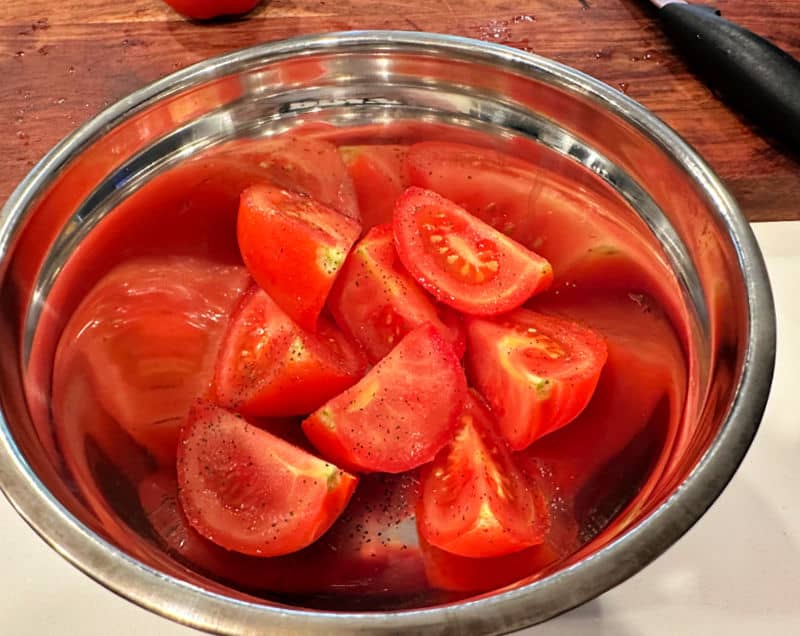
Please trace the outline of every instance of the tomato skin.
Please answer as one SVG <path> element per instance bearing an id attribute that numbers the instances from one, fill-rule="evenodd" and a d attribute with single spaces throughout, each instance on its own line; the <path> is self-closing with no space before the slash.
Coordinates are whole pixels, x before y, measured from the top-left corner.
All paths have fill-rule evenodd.
<path id="1" fill-rule="evenodd" d="M 370 360 L 376 362 L 383 358 L 410 330 L 426 322 L 433 324 L 447 341 L 451 343 L 459 358 L 464 354 L 465 336 L 459 316 L 449 308 L 437 307 L 404 269 L 395 251 L 391 224 L 373 227 L 352 250 L 329 296 L 329 307 L 338 326 L 353 339 L 361 344 Z"/>
<path id="2" fill-rule="evenodd" d="M 254 279 L 300 326 L 313 331 L 328 294 L 349 250 L 360 234 L 360 226 L 355 222 L 307 197 L 267 185 L 250 187 L 242 193 L 237 225 L 238 240 L 243 260 Z"/>
<path id="3" fill-rule="evenodd" d="M 247 555 L 224 549 L 200 535 L 189 523 L 179 504 L 178 487 L 174 471 L 162 470 L 140 480 L 138 491 L 140 504 L 159 542 L 165 550 L 193 568 L 246 590 L 299 594 L 355 594 L 379 596 L 415 592 L 425 586 L 425 575 L 418 551 L 402 543 L 393 535 L 413 512 L 413 507 L 406 515 L 404 503 L 411 494 L 407 492 L 414 485 L 413 476 L 370 475 L 358 487 L 347 507 L 328 532 L 307 548 L 287 555 L 265 558 Z"/>
<path id="4" fill-rule="evenodd" d="M 495 321 L 476 318 L 467 319 L 468 352 L 466 361 L 469 377 L 491 406 L 498 419 L 498 428 L 513 450 L 522 450 L 539 438 L 568 424 L 585 408 L 592 396 L 607 358 L 607 346 L 604 339 L 591 330 L 571 321 L 519 308 Z"/>
<path id="5" fill-rule="evenodd" d="M 512 240 L 450 201 L 431 191 L 411 186 L 398 200 L 395 209 L 393 227 L 397 251 L 402 263 L 415 279 L 441 302 L 463 312 L 474 315 L 493 315 L 506 312 L 520 306 L 532 296 L 548 287 L 552 281 L 552 269 L 546 260 Z"/>
<path id="6" fill-rule="evenodd" d="M 241 15 L 252 11 L 260 2 L 260 0 L 164 0 L 167 4 L 177 12 L 186 17 L 197 20 L 208 20 L 219 17 Z"/>
<path id="7" fill-rule="evenodd" d="M 356 193 L 363 226 L 365 230 L 380 224 L 391 223 L 395 202 L 408 184 L 405 172 L 405 156 L 408 146 L 396 145 L 343 146 L 339 149 L 352 178 Z"/>
<path id="8" fill-rule="evenodd" d="M 496 557 L 520 551 L 543 542 L 549 525 L 549 517 L 544 495 L 516 464 L 504 440 L 495 433 L 492 417 L 475 394 L 470 394 L 458 419 L 458 429 L 453 439 L 424 471 L 422 482 L 422 496 L 417 511 L 417 522 L 420 535 L 430 544 L 451 553 L 470 558 Z"/>
<path id="9" fill-rule="evenodd" d="M 459 556 L 435 547 L 421 538 L 420 543 L 427 581 L 431 586 L 445 591 L 478 593 L 499 589 L 521 580 L 535 575 L 556 561 L 562 556 L 547 543 L 502 556 L 487 558 L 474 558 Z"/>
<path id="10" fill-rule="evenodd" d="M 361 351 L 324 318 L 320 318 L 316 334 L 303 330 L 289 318 L 266 292 L 254 286 L 242 299 L 232 315 L 219 355 L 214 383 L 214 398 L 220 405 L 248 416 L 277 416 L 300 415 L 310 412 L 355 383 L 363 376 L 367 363 Z"/>
<path id="11" fill-rule="evenodd" d="M 201 402 L 193 407 L 182 430 L 177 462 L 180 501 L 189 523 L 203 536 L 221 546 L 237 552 L 258 556 L 275 556 L 294 552 L 313 543 L 326 531 L 343 511 L 355 490 L 358 478 L 248 423 L 240 417 L 211 404 Z"/>
<path id="12" fill-rule="evenodd" d="M 240 266 L 219 265 L 206 260 L 183 257 L 132 259 L 114 268 L 95 285 L 72 316 L 60 340 L 54 377 L 55 383 L 68 383 L 76 368 L 64 373 L 59 362 L 62 358 L 78 358 L 90 381 L 99 404 L 129 435 L 162 465 L 174 463 L 179 428 L 189 406 L 210 386 L 216 353 L 223 336 L 226 320 L 249 283 L 246 271 Z"/>
<path id="13" fill-rule="evenodd" d="M 353 183 L 337 147 L 329 142 L 307 136 L 281 136 L 262 141 L 250 142 L 243 148 L 229 153 L 235 162 L 251 166 L 261 177 L 260 182 L 268 181 L 278 187 L 307 196 L 359 223 L 360 213 Z"/>
<path id="14" fill-rule="evenodd" d="M 332 399 L 303 422 L 303 429 L 312 444 L 325 456 L 350 471 L 400 473 L 429 462 L 451 437 L 466 394 L 466 380 L 455 352 L 432 325 L 425 324 L 412 331 L 356 385 Z"/>

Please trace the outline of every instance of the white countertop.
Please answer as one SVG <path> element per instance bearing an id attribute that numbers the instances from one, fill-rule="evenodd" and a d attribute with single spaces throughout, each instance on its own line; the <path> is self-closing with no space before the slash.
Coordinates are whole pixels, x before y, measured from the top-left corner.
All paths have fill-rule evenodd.
<path id="1" fill-rule="evenodd" d="M 800 634 L 800 425 L 798 421 L 800 406 L 800 295 L 797 290 L 800 274 L 800 222 L 754 225 L 770 271 L 777 306 L 779 351 L 771 397 L 761 429 L 739 472 L 714 506 L 682 540 L 642 572 L 596 600 L 543 625 L 520 632 L 525 636 L 614 636 L 694 634 L 750 636 L 754 633 L 775 636 Z M 3 530 L 0 551 L 0 634 L 11 636 L 42 636 L 68 634 L 87 636 L 138 636 L 145 633 L 161 636 L 191 636 L 197 632 L 170 622 L 124 601 L 76 570 L 43 543 L 0 496 L 0 526 Z"/>

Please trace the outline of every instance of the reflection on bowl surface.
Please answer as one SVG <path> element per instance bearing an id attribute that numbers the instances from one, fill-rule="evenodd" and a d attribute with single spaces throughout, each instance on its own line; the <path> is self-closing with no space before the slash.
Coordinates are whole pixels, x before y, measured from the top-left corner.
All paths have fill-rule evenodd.
<path id="1" fill-rule="evenodd" d="M 172 76 L 104 113 L 48 156 L 8 202 L 2 228 L 4 301 L 2 406 L 7 428 L 0 454 L 4 489 L 23 515 L 69 559 L 107 585 L 148 608 L 202 628 L 233 634 L 279 626 L 287 633 L 329 633 L 332 619 L 341 629 L 499 632 L 546 619 L 607 589 L 644 566 L 700 517 L 730 478 L 752 439 L 767 395 L 774 351 L 772 304 L 760 255 L 734 203 L 708 168 L 663 125 L 622 96 L 592 80 L 551 62 L 482 43 L 422 34 L 364 33 L 313 37 L 251 49 Z M 318 541 L 293 555 L 265 558 L 229 552 L 196 533 L 180 510 L 174 465 L 178 430 L 192 401 L 208 389 L 228 317 L 249 283 L 236 240 L 236 213 L 241 190 L 265 179 L 327 191 L 331 207 L 353 206 L 355 193 L 370 224 L 380 219 L 369 192 L 325 189 L 326 168 L 310 158 L 276 167 L 276 149 L 294 148 L 336 148 L 356 176 L 355 160 L 378 147 L 401 156 L 421 142 L 470 144 L 463 166 L 402 172 L 401 181 L 437 190 L 551 261 L 555 283 L 526 304 L 532 309 L 582 322 L 604 336 L 609 354 L 592 401 L 576 420 L 514 455 L 519 471 L 547 499 L 550 523 L 544 543 L 507 556 L 476 560 L 451 554 L 419 540 L 415 523 L 420 473 L 365 475 L 344 513 Z M 261 420 L 257 425 L 302 446 L 298 417 Z"/>

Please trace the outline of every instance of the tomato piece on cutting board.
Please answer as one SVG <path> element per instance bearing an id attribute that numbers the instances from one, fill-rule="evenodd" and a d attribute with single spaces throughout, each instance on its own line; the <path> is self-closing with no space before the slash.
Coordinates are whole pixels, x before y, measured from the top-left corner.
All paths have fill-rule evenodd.
<path id="1" fill-rule="evenodd" d="M 441 302 L 466 313 L 477 315 L 492 315 L 509 311 L 521 305 L 533 295 L 549 286 L 552 281 L 552 269 L 546 260 L 504 235 L 454 203 L 429 190 L 413 187 L 406 190 L 395 206 L 393 226 L 397 252 L 404 266 L 418 282 Z"/>
<path id="2" fill-rule="evenodd" d="M 71 318 L 60 341 L 58 357 L 69 354 L 80 356 L 100 405 L 139 444 L 150 452 L 162 465 L 174 463 L 179 427 L 189 407 L 211 384 L 215 360 L 229 314 L 251 280 L 242 266 L 221 265 L 201 259 L 182 257 L 161 257 L 129 261 L 114 268 L 91 290 Z"/>
<path id="3" fill-rule="evenodd" d="M 357 384 L 331 400 L 304 421 L 303 428 L 308 438 L 323 455 L 345 468 L 357 471 L 399 473 L 429 462 L 450 439 L 466 394 L 466 379 L 452 346 L 447 343 L 433 326 L 425 324 L 411 332 Z"/>
<path id="4" fill-rule="evenodd" d="M 224 16 L 235 16 L 247 13 L 254 9 L 262 0 L 163 0 L 177 12 L 184 16 L 194 20 L 208 20 Z"/>
<path id="5" fill-rule="evenodd" d="M 470 394 L 458 419 L 458 428 L 454 438 L 425 470 L 422 482 L 422 497 L 417 510 L 417 521 L 420 534 L 428 543 L 453 554 L 475 558 L 496 557 L 515 552 L 543 543 L 548 527 L 548 513 L 545 498 L 534 483 L 517 466 L 510 450 L 503 439 L 495 432 L 492 417 L 475 394 Z"/>
<path id="6" fill-rule="evenodd" d="M 317 334 L 305 331 L 290 319 L 266 292 L 254 286 L 243 298 L 231 317 L 218 359 L 214 387 L 214 399 L 222 406 L 249 416 L 275 416 L 298 415 L 309 413 L 359 380 L 365 372 L 367 363 L 362 352 L 325 318 L 319 318 Z"/>
<path id="7" fill-rule="evenodd" d="M 267 291 L 292 319 L 305 329 L 315 330 L 318 317 L 336 277 L 351 247 L 360 234 L 360 225 L 350 219 L 308 197 L 267 185 L 250 187 L 242 193 L 237 225 L 237 233 L 240 250 L 246 266 L 258 284 Z"/>
<path id="8" fill-rule="evenodd" d="M 495 320 L 472 318 L 467 320 L 468 346 L 466 364 L 470 379 L 489 403 L 497 417 L 499 430 L 514 450 L 524 449 L 537 439 L 569 423 L 585 408 L 593 394 L 607 357 L 607 347 L 603 338 L 588 328 L 566 319 L 541 314 L 525 309 L 519 309 Z"/>
<path id="9" fill-rule="evenodd" d="M 177 464 L 180 501 L 191 525 L 206 538 L 227 549 L 256 556 L 273 556 L 291 553 L 311 544 L 327 531 L 346 506 L 356 487 L 357 477 L 263 430 L 249 424 L 241 417 L 208 403 L 199 403 L 192 408 L 181 433 Z"/>
<path id="10" fill-rule="evenodd" d="M 391 225 L 381 225 L 371 229 L 352 250 L 330 294 L 328 306 L 336 322 L 344 332 L 361 344 L 371 361 L 375 362 L 383 358 L 410 330 L 427 322 L 432 324 L 453 347 L 459 357 L 464 353 L 464 333 L 460 318 L 451 309 L 436 305 L 403 268 L 395 251 Z"/>
<path id="11" fill-rule="evenodd" d="M 391 223 L 395 202 L 408 184 L 405 172 L 405 156 L 408 146 L 398 145 L 367 145 L 340 147 L 340 151 L 351 176 L 355 189 L 364 229 L 386 223 Z"/>

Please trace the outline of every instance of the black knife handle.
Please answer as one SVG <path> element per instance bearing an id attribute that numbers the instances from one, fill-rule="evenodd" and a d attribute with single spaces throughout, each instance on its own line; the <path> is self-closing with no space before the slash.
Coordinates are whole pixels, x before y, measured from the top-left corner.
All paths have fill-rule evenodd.
<path id="1" fill-rule="evenodd" d="M 723 96 L 744 111 L 756 122 L 770 132 L 780 141 L 786 142 L 795 149 L 800 149 L 800 62 L 765 39 L 721 17 L 715 12 L 705 7 L 673 1 L 658 10 L 665 30 L 681 51 L 712 86 L 719 89 Z"/>

